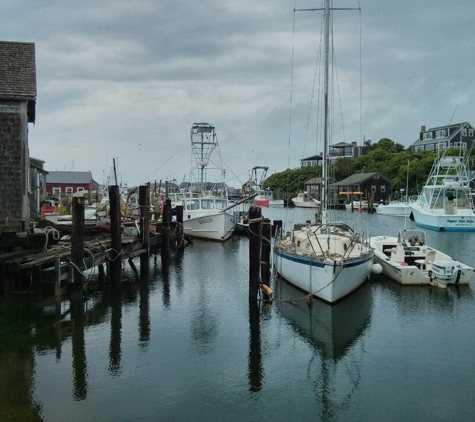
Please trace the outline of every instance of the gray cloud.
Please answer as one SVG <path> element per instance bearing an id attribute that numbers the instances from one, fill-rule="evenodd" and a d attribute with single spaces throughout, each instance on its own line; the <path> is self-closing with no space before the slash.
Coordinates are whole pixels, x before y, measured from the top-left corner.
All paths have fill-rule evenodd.
<path id="1" fill-rule="evenodd" d="M 38 93 L 36 125 L 29 131 L 31 155 L 45 160 L 47 169 L 91 170 L 99 183 L 109 175 L 113 157 L 118 157 L 122 178 L 129 184 L 140 184 L 149 174 L 151 179 L 177 178 L 180 182 L 192 167 L 189 133 L 192 123 L 206 121 L 216 126 L 223 157 L 232 170 L 227 172 L 243 179 L 232 182 L 237 185 L 246 179 L 250 168 L 256 165 L 268 165 L 271 172 L 297 167 L 299 158 L 322 150 L 316 142 L 315 104 L 309 110 L 320 36 L 321 12 L 299 13 L 295 16 L 295 39 L 293 35 L 293 10 L 295 2 L 290 0 L 225 2 L 215 0 L 189 1 L 37 1 L 18 0 L 14 2 L 0 1 L 0 25 L 2 40 L 31 41 L 36 43 Z M 362 12 L 335 12 L 334 25 L 338 84 L 334 88 L 337 99 L 335 106 L 335 127 L 335 143 L 342 140 L 362 142 L 363 137 L 377 141 L 384 136 L 409 146 L 416 138 L 421 125 L 436 126 L 449 122 L 455 109 L 454 121 L 474 121 L 471 99 L 473 95 L 474 39 L 471 35 L 475 12 L 469 1 L 437 2 L 404 0 L 395 2 L 340 0 L 334 6 L 361 6 Z M 297 1 L 297 7 L 319 7 L 321 1 Z M 362 84 L 362 109 L 360 114 L 360 80 Z M 363 72 L 360 79 L 360 56 Z M 360 20 L 362 47 L 360 51 Z M 314 99 L 318 91 L 318 77 Z"/>

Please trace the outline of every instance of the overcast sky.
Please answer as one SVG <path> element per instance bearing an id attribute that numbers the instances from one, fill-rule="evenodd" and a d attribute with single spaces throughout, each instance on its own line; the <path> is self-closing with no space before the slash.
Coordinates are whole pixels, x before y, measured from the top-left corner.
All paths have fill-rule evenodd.
<path id="1" fill-rule="evenodd" d="M 299 12 L 294 15 L 293 8 L 321 7 L 322 1 L 266 0 L 202 0 L 198 1 L 162 0 L 43 0 L 0 0 L 0 40 L 34 42 L 36 47 L 37 89 L 36 124 L 29 127 L 30 156 L 44 160 L 46 170 L 92 171 L 95 180 L 103 184 L 112 173 L 112 159 L 117 160 L 119 182 L 130 186 L 161 180 L 187 180 L 192 164 L 190 129 L 194 122 L 206 122 L 215 126 L 229 184 L 237 186 L 245 182 L 253 166 L 269 166 L 269 174 L 298 167 L 300 158 L 322 151 L 315 139 L 315 125 L 310 109 L 321 27 L 321 12 Z M 422 0 L 335 0 L 334 6 L 361 7 L 361 11 L 337 11 L 334 16 L 335 58 L 338 77 L 334 127 L 341 127 L 331 142 L 376 142 L 383 137 L 408 146 L 417 139 L 421 125 L 433 127 L 465 121 L 475 124 L 475 8 L 471 0 L 434 1 Z"/>

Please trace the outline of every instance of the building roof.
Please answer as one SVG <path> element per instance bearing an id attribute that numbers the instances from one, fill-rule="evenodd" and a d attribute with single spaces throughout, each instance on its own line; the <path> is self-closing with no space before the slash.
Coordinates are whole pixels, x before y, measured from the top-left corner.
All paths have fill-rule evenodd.
<path id="1" fill-rule="evenodd" d="M 370 179 L 371 179 L 376 175 L 385 179 L 389 181 L 389 179 L 384 176 L 381 175 L 377 172 L 371 172 L 369 173 L 356 173 L 340 181 L 333 184 L 333 186 L 345 186 L 357 184 L 362 183 Z"/>
<path id="2" fill-rule="evenodd" d="M 30 123 L 35 121 L 35 105 L 37 93 L 36 84 L 35 44 L 30 42 L 18 42 L 0 41 L 0 99 L 9 100 L 21 100 L 28 101 L 28 115 Z"/>
<path id="3" fill-rule="evenodd" d="M 92 180 L 92 174 L 90 171 L 84 172 L 59 171 L 50 171 L 47 176 L 46 183 L 51 184 L 55 183 L 60 184 L 89 184 Z"/>

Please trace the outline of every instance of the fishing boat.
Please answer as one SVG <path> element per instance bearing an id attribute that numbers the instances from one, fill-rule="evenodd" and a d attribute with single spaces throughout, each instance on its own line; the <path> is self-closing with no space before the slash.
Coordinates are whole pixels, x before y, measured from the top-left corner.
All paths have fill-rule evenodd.
<path id="1" fill-rule="evenodd" d="M 212 153 L 217 149 L 220 162 L 219 148 L 215 128 L 207 123 L 194 123 L 191 130 L 191 139 L 192 149 L 196 164 L 190 174 L 190 179 L 197 177 L 197 183 L 190 182 L 190 190 L 195 186 L 200 192 L 191 192 L 183 198 L 183 233 L 192 237 L 223 242 L 230 238 L 238 219 L 232 210 L 240 202 L 229 201 L 225 183 L 220 183 L 217 189 L 216 184 L 209 190 L 205 190 L 206 182 L 206 172 Z M 218 169 L 222 176 L 224 172 L 221 165 Z"/>
<path id="2" fill-rule="evenodd" d="M 261 166 L 256 166 L 251 169 L 251 174 L 248 182 L 245 183 L 242 188 L 242 197 L 244 197 L 251 194 L 255 194 L 253 202 L 255 205 L 264 206 L 284 206 L 284 199 L 274 199 L 274 192 L 268 188 L 264 190 L 263 186 L 266 176 L 269 167 Z"/>
<path id="3" fill-rule="evenodd" d="M 374 251 L 375 262 L 379 263 L 382 267 L 383 274 L 403 285 L 436 285 L 440 287 L 445 287 L 449 284 L 469 284 L 475 270 L 474 269 L 427 245 L 425 232 L 421 230 L 405 230 L 400 230 L 397 237 L 385 236 L 375 236 L 370 238 L 370 244 Z"/>
<path id="4" fill-rule="evenodd" d="M 461 147 L 457 155 L 448 155 L 447 150 L 437 155 L 428 178 L 421 192 L 416 200 L 410 204 L 412 218 L 417 226 L 438 231 L 475 231 L 475 217 L 472 192 L 468 172 L 467 156 Z"/>
<path id="5" fill-rule="evenodd" d="M 335 303 L 351 293 L 363 284 L 370 274 L 374 255 L 373 251 L 364 235 L 353 231 L 348 225 L 341 223 L 331 223 L 327 221 L 329 171 L 328 167 L 329 123 L 329 61 L 330 39 L 330 1 L 326 0 L 324 10 L 324 44 L 323 48 L 324 62 L 324 92 L 322 96 L 323 101 L 323 126 L 322 195 L 322 202 L 318 212 L 319 216 L 317 221 L 313 224 L 308 223 L 294 226 L 293 230 L 286 233 L 278 234 L 274 242 L 273 252 L 274 256 L 274 266 L 278 274 L 290 283 L 306 292 L 309 298 L 316 297 L 328 303 Z M 312 201 L 315 208 L 316 203 Z"/>

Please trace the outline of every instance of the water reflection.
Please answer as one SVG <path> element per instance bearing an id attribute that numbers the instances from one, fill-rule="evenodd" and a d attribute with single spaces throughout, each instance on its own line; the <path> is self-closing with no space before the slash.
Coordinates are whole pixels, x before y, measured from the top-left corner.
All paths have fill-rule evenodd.
<path id="1" fill-rule="evenodd" d="M 84 334 L 85 316 L 82 301 L 73 301 L 70 308 L 71 314 L 71 325 L 72 331 L 71 335 L 72 339 L 72 351 L 73 363 L 72 367 L 73 371 L 73 398 L 78 401 L 87 399 L 88 384 L 87 383 L 88 379 L 86 355 Z"/>
<path id="2" fill-rule="evenodd" d="M 339 410 L 348 409 L 350 403 L 355 392 L 359 387 L 361 375 L 361 356 L 358 356 L 356 345 L 362 342 L 366 329 L 370 325 L 373 302 L 371 286 L 367 281 L 357 290 L 340 302 L 330 305 L 314 299 L 309 305 L 305 298 L 305 294 L 284 281 L 279 277 L 275 277 L 275 288 L 276 306 L 278 311 L 291 327 L 310 347 L 313 352 L 308 364 L 307 375 L 313 386 L 315 395 L 320 406 L 319 412 L 321 421 L 333 420 Z M 360 347 L 361 353 L 364 353 L 364 347 Z"/>
<path id="3" fill-rule="evenodd" d="M 263 374 L 261 342 L 260 329 L 260 304 L 257 302 L 249 302 L 249 325 L 250 329 L 249 342 L 248 368 L 249 386 L 249 391 L 254 392 L 260 391 L 262 387 Z"/>
<path id="4" fill-rule="evenodd" d="M 375 278 L 379 288 L 383 290 L 392 300 L 396 304 L 399 315 L 404 316 L 411 316 L 428 314 L 447 315 L 453 314 L 459 305 L 460 301 L 473 301 L 473 292 L 469 285 L 452 285 L 445 288 L 441 288 L 434 286 L 404 286 L 382 275 Z"/>

